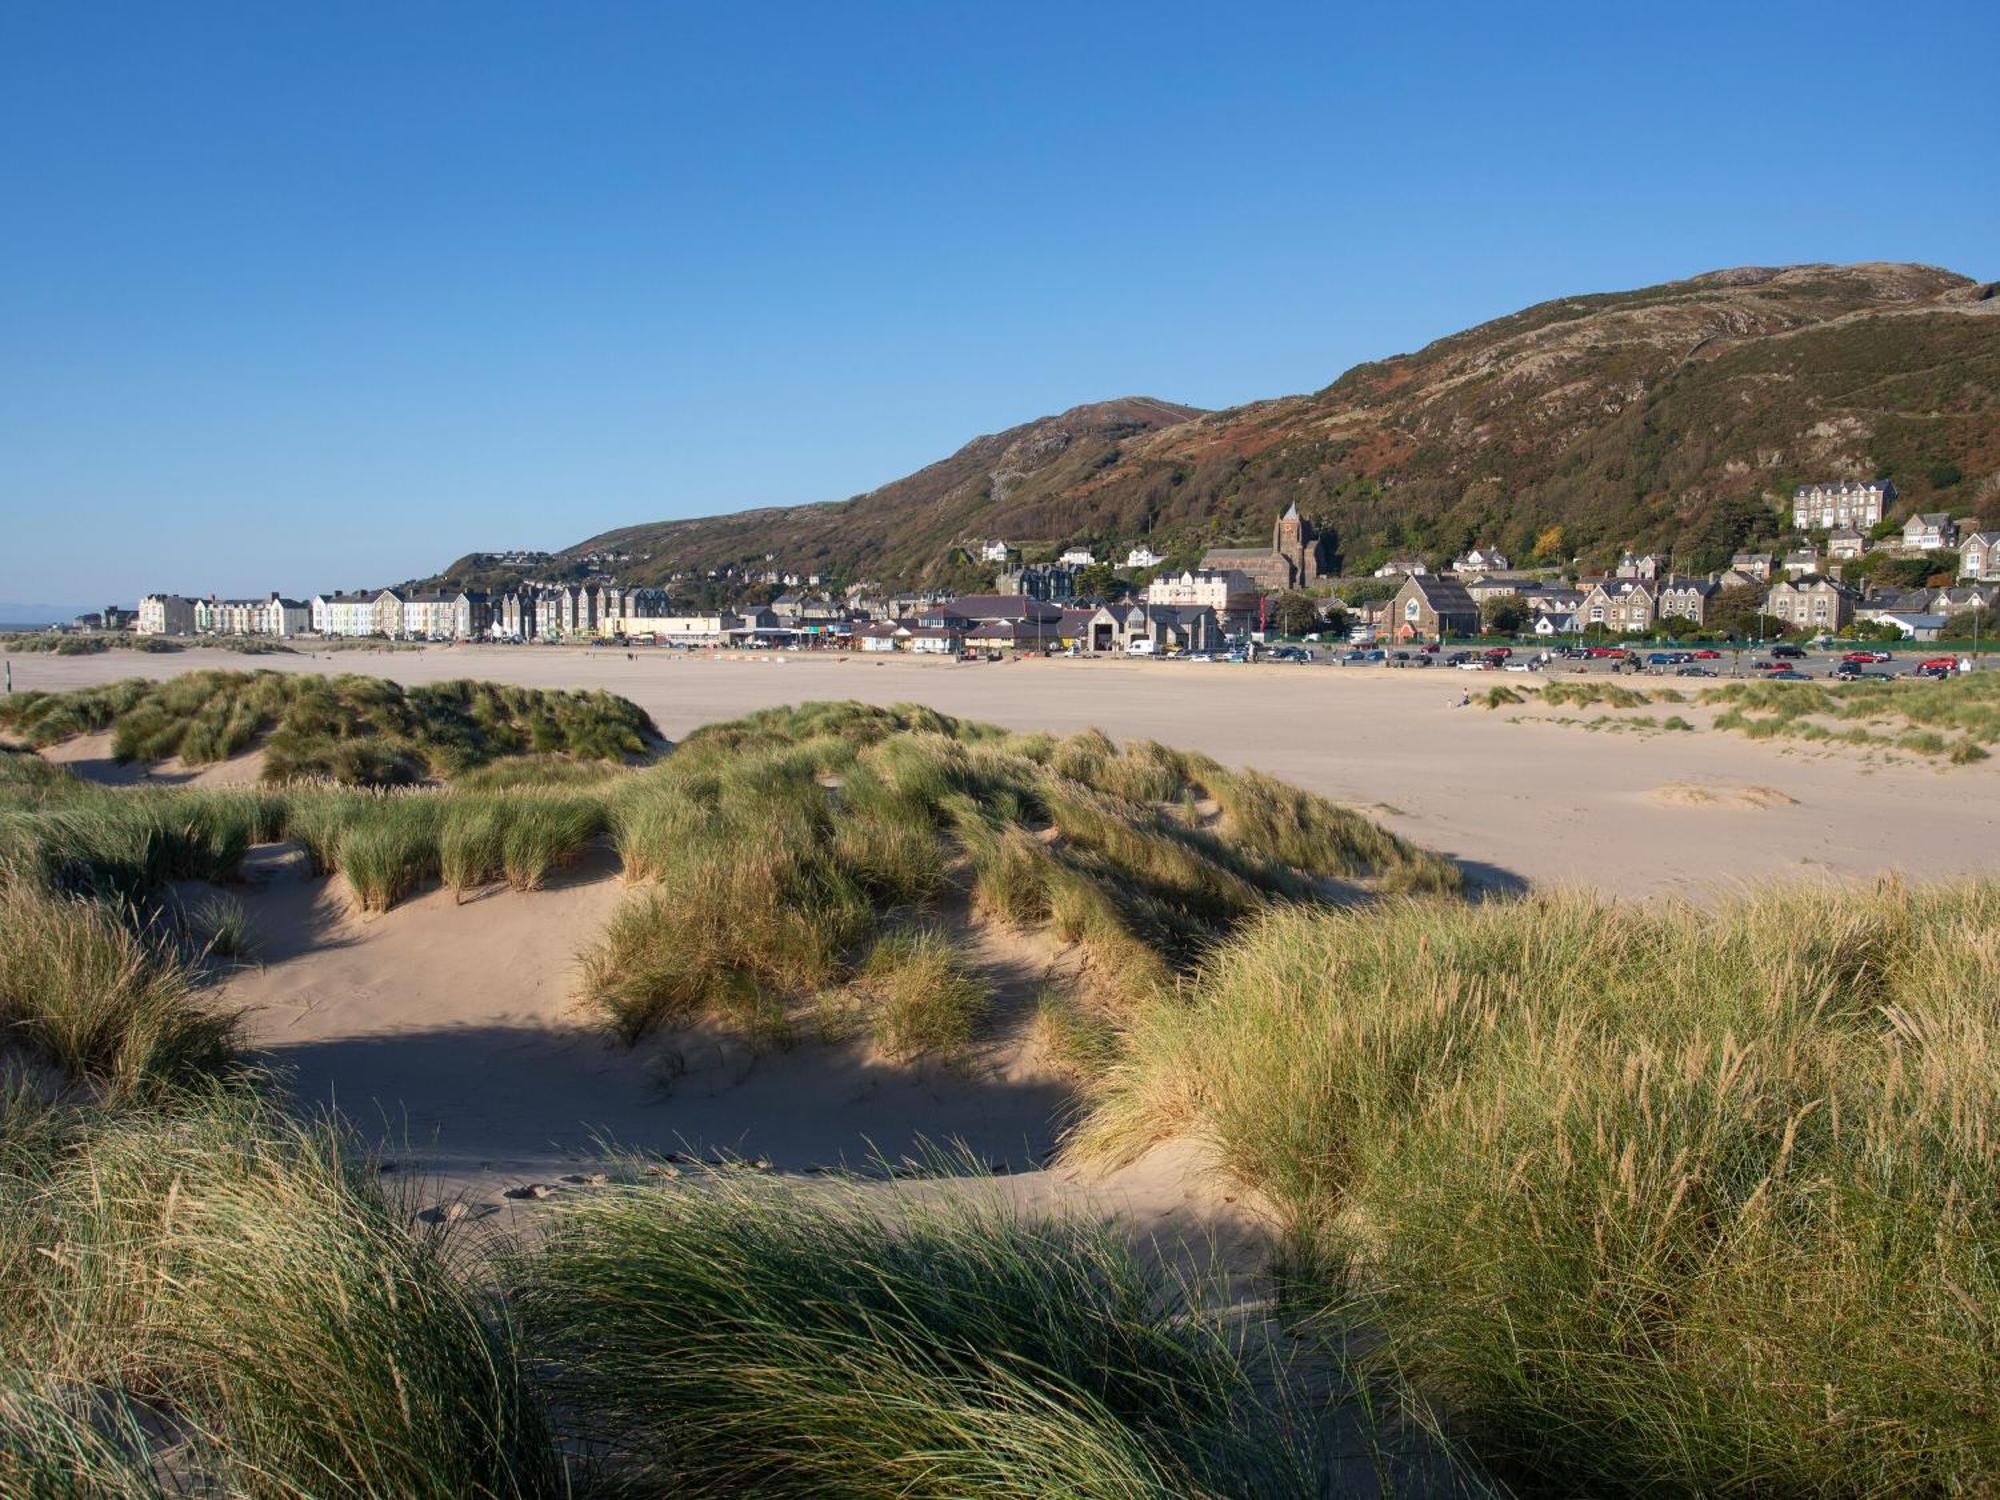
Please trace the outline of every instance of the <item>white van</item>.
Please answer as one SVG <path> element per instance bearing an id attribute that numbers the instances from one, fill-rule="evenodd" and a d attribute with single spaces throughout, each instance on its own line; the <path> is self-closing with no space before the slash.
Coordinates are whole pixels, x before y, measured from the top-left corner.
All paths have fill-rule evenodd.
<path id="1" fill-rule="evenodd" d="M 1136 638 L 1128 642 L 1125 648 L 1125 653 L 1129 655 L 1151 655 L 1156 654 L 1156 644 L 1151 638 Z"/>

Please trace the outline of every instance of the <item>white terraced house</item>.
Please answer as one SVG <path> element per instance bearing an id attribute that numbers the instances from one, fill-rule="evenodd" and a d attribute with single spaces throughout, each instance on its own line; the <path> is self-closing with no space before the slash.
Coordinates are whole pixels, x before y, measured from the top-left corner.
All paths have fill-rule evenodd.
<path id="1" fill-rule="evenodd" d="M 1146 602 L 1150 605 L 1213 610 L 1219 617 L 1246 614 L 1256 610 L 1260 596 L 1256 585 L 1246 574 L 1233 570 L 1204 570 L 1157 577 L 1150 582 L 1146 591 Z"/>
<path id="2" fill-rule="evenodd" d="M 190 635 L 194 633 L 194 600 L 174 594 L 150 594 L 140 598 L 138 610 L 137 633 L 143 635 Z"/>
<path id="3" fill-rule="evenodd" d="M 311 605 L 314 628 L 322 635 L 330 637 L 355 638 L 377 635 L 376 596 L 368 593 L 335 593 L 316 595 Z"/>
<path id="4" fill-rule="evenodd" d="M 1794 527 L 1799 530 L 1830 530 L 1841 526 L 1865 530 L 1878 524 L 1897 496 L 1893 483 L 1886 481 L 1819 483 L 1801 486 L 1794 494 Z"/>
<path id="5" fill-rule="evenodd" d="M 306 602 L 283 598 L 274 592 L 259 606 L 255 633 L 275 638 L 290 638 L 303 634 L 311 627 L 311 608 Z"/>

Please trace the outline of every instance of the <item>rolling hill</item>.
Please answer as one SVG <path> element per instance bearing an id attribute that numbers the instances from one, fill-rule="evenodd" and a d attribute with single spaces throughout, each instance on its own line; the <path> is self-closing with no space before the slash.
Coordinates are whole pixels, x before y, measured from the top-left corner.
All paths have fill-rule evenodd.
<path id="1" fill-rule="evenodd" d="M 1128 543 L 1144 535 L 1179 560 L 1219 543 L 1264 541 L 1274 513 L 1293 501 L 1334 535 L 1347 568 L 1365 568 L 1394 552 L 1443 557 L 1478 539 L 1518 556 L 1599 563 L 1623 546 L 1671 548 L 1683 567 L 1712 568 L 1739 546 L 1782 534 L 1781 501 L 1805 478 L 1892 477 L 1907 508 L 2000 518 L 2000 289 L 1938 268 L 1902 264 L 1730 269 L 1634 291 L 1556 299 L 1442 339 L 1415 352 L 1357 366 L 1320 391 L 1209 412 L 1143 397 L 1087 405 L 974 440 L 948 458 L 852 500 L 630 526 L 589 538 L 558 557 L 572 569 L 593 550 L 631 554 L 615 571 L 629 582 L 658 582 L 674 571 L 741 563 L 903 584 L 941 577 L 954 543 L 997 535 L 1035 555 L 1075 542 Z M 479 577 L 476 555 L 442 577 Z"/>

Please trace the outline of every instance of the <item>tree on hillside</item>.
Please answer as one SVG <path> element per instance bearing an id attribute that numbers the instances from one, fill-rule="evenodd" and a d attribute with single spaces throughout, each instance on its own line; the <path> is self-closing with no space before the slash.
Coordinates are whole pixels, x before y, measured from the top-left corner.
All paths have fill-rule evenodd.
<path id="1" fill-rule="evenodd" d="M 1977 638 L 1983 643 L 1992 641 L 1995 634 L 1995 619 L 1992 611 L 1975 608 L 1953 611 L 1946 619 L 1940 633 L 1942 639 L 1954 641 L 1969 641 Z"/>
<path id="2" fill-rule="evenodd" d="M 1274 602 L 1270 617 L 1273 625 L 1281 635 L 1298 636 L 1317 630 L 1321 623 L 1318 602 L 1306 595 L 1295 591 L 1283 594 Z"/>
<path id="3" fill-rule="evenodd" d="M 1074 580 L 1075 592 L 1079 595 L 1091 597 L 1110 598 L 1123 590 L 1123 585 L 1110 563 L 1097 563 L 1080 569 Z"/>
<path id="4" fill-rule="evenodd" d="M 1555 564 L 1565 561 L 1566 535 L 1564 526 L 1559 523 L 1544 529 L 1534 540 L 1532 554 L 1535 561 L 1545 564 Z"/>
<path id="5" fill-rule="evenodd" d="M 1768 536 L 1773 529 L 1774 517 L 1764 501 L 1751 497 L 1740 497 L 1720 501 L 1685 542 L 1685 567 L 1696 574 L 1723 570 L 1728 566 L 1730 558 L 1754 538 Z"/>
<path id="6" fill-rule="evenodd" d="M 1710 604 L 1705 616 L 1704 628 L 1740 639 L 1754 638 L 1761 634 L 1768 638 L 1772 631 L 1760 628 L 1760 623 L 1772 618 L 1763 614 L 1765 590 L 1754 586 L 1724 588 Z"/>
<path id="7" fill-rule="evenodd" d="M 1511 594 L 1486 599 L 1481 606 L 1482 627 L 1490 634 L 1517 635 L 1532 623 L 1532 611 L 1520 596 Z"/>
<path id="8" fill-rule="evenodd" d="M 1339 596 L 1350 604 L 1362 604 L 1380 602 L 1393 598 L 1401 587 L 1401 580 L 1368 578 L 1344 584 L 1339 587 Z"/>

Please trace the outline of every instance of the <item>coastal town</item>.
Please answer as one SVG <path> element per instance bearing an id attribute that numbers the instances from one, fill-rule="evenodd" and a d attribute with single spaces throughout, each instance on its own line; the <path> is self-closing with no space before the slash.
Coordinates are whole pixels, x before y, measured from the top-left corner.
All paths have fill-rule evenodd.
<path id="1" fill-rule="evenodd" d="M 1788 635 L 1921 642 L 1977 637 L 2000 598 L 2000 532 L 1943 512 L 1891 517 L 1897 497 L 1892 483 L 1840 481 L 1799 486 L 1792 502 L 1790 550 L 1735 552 L 1725 568 L 1691 576 L 1660 551 L 1626 552 L 1600 577 L 1541 559 L 1519 566 L 1499 546 L 1473 545 L 1451 559 L 1391 558 L 1360 577 L 1338 574 L 1330 541 L 1293 505 L 1275 520 L 1269 547 L 1209 548 L 1180 569 L 1145 543 L 1113 549 L 1069 544 L 1034 562 L 1002 539 L 967 542 L 955 558 L 991 584 L 977 591 L 890 592 L 770 565 L 677 575 L 664 586 L 626 586 L 616 576 L 627 555 L 603 552 L 566 560 L 591 576 L 488 590 L 396 587 L 242 599 L 160 592 L 77 619 L 70 630 L 135 632 L 138 636 L 415 642 L 606 643 L 633 646 L 838 649 L 940 655 L 1023 653 L 1227 658 L 1298 638 L 1372 648 L 1500 637 L 1528 641 L 1777 639 Z M 497 553 L 491 561 L 530 573 L 557 563 L 549 553 Z M 698 607 L 685 602 L 694 593 L 735 601 Z"/>

